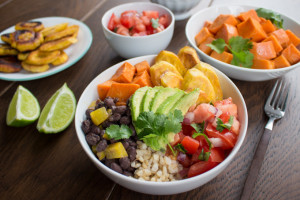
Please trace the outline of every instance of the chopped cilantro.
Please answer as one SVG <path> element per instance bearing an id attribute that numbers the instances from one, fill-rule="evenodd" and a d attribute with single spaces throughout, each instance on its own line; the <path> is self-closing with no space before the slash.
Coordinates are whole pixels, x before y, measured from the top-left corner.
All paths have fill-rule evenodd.
<path id="1" fill-rule="evenodd" d="M 118 29 L 118 27 L 114 27 L 113 32 L 115 32 L 116 33 Z"/>
<path id="2" fill-rule="evenodd" d="M 199 155 L 198 159 L 202 161 L 208 161 L 210 156 L 211 152 L 204 152 L 204 149 L 202 149 L 201 153 Z"/>
<path id="3" fill-rule="evenodd" d="M 108 135 L 110 139 L 120 140 L 121 139 L 125 139 L 129 138 L 132 134 L 132 130 L 126 125 L 120 125 L 122 126 L 117 125 L 113 124 L 115 125 L 111 125 L 105 130 L 107 135 Z"/>
<path id="4" fill-rule="evenodd" d="M 204 131 L 205 122 L 204 121 L 200 124 L 196 124 L 196 123 L 191 124 L 192 127 L 199 133 L 203 133 Z"/>
<path id="5" fill-rule="evenodd" d="M 279 28 L 283 28 L 283 21 L 282 16 L 277 13 L 267 9 L 261 8 L 257 9 L 256 8 L 257 15 L 260 17 L 270 20 L 273 24 Z"/>
<path id="6" fill-rule="evenodd" d="M 229 130 L 230 130 L 233 123 L 233 121 L 234 117 L 232 116 L 231 115 L 228 122 L 224 124 L 224 122 L 219 118 L 217 118 L 217 125 L 216 130 L 219 130 L 217 131 L 222 132 L 225 128 Z"/>
<path id="7" fill-rule="evenodd" d="M 155 29 L 159 27 L 159 19 L 158 18 L 156 19 L 152 18 L 151 21 L 152 27 Z"/>
<path id="8" fill-rule="evenodd" d="M 178 144 L 174 147 L 177 148 L 180 152 L 184 153 L 188 152 L 187 151 L 182 144 Z"/>

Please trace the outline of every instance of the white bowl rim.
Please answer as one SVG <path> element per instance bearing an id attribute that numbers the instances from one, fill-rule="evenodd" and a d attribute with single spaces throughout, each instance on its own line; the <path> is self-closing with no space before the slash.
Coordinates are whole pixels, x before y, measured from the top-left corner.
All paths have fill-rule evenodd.
<path id="1" fill-rule="evenodd" d="M 245 112 L 244 116 L 245 116 L 245 125 L 243 131 L 240 128 L 239 139 L 230 153 L 224 160 L 215 167 L 206 172 L 196 176 L 179 180 L 168 182 L 157 182 L 141 180 L 125 176 L 111 169 L 106 166 L 99 160 L 96 157 L 91 151 L 90 147 L 86 148 L 84 146 L 84 141 L 86 144 L 86 141 L 80 139 L 79 134 L 84 134 L 81 128 L 81 123 L 78 125 L 76 122 L 81 120 L 77 118 L 82 119 L 82 116 L 77 115 L 79 107 L 77 106 L 75 115 L 75 124 L 76 134 L 81 145 L 84 150 L 88 156 L 93 162 L 98 164 L 104 170 L 109 174 L 115 175 L 118 179 L 122 179 L 128 181 L 128 182 L 137 184 L 141 183 L 146 186 L 170 186 L 186 184 L 191 184 L 197 179 L 213 177 L 218 170 L 224 166 L 221 165 L 226 165 L 230 164 L 229 160 L 233 160 L 237 153 L 243 143 L 247 133 L 248 123 L 248 114 L 246 104 L 244 99 L 241 93 L 235 84 L 222 72 L 218 69 L 214 68 L 219 73 L 223 75 L 226 80 L 233 86 L 242 102 L 242 107 Z M 78 101 L 78 105 L 82 101 L 83 95 L 86 91 L 90 84 L 99 76 L 103 73 L 120 64 L 120 63 L 129 62 L 138 58 L 148 58 L 153 57 L 154 59 L 156 55 L 148 55 L 144 56 L 141 56 L 122 61 L 108 68 L 101 73 L 92 80 L 87 86 L 81 95 Z M 106 173 L 105 175 L 110 178 Z M 219 175 L 220 173 L 216 174 Z"/>
<path id="2" fill-rule="evenodd" d="M 114 35 L 117 36 L 130 39 L 131 40 L 136 39 L 140 40 L 142 39 L 154 37 L 164 33 L 166 31 L 170 29 L 174 26 L 175 22 L 175 17 L 171 10 L 166 7 L 159 4 L 148 2 L 134 2 L 130 3 L 127 3 L 116 6 L 106 11 L 103 15 L 101 20 L 102 26 L 105 30 Z M 116 9 L 116 8 L 120 8 L 124 6 L 133 5 L 131 6 L 135 6 L 138 4 L 147 6 L 148 5 L 153 5 L 161 8 L 167 11 L 170 17 L 171 17 L 171 21 L 167 28 L 160 32 L 154 34 L 143 36 L 126 36 L 118 34 L 112 31 L 107 28 L 107 23 L 105 26 L 104 21 L 104 16 L 108 15 L 108 13 Z"/>
<path id="3" fill-rule="evenodd" d="M 238 7 L 253 9 L 262 8 L 270 10 L 272 10 L 264 7 L 259 7 L 251 5 L 244 5 L 234 4 L 232 5 L 227 5 L 229 6 L 222 5 L 218 5 L 209 7 L 201 10 L 191 16 L 186 25 L 185 32 L 187 39 L 192 46 L 198 51 L 200 51 L 203 55 L 204 56 L 208 58 L 206 59 L 212 59 L 219 64 L 222 64 L 229 68 L 233 69 L 234 70 L 238 69 L 247 72 L 251 72 L 260 73 L 262 74 L 268 72 L 266 73 L 273 72 L 277 72 L 289 70 L 293 70 L 295 68 L 299 66 L 297 62 L 296 64 L 283 68 L 275 69 L 256 69 L 241 67 L 226 63 L 218 60 L 209 56 L 202 51 L 196 46 L 193 43 L 188 36 L 188 27 L 191 22 L 194 18 L 198 18 L 198 15 L 202 14 L 202 12 L 213 9 L 225 7 L 223 8 Z M 288 16 L 277 11 L 273 11 L 287 18 L 300 26 L 300 24 L 294 19 Z"/>

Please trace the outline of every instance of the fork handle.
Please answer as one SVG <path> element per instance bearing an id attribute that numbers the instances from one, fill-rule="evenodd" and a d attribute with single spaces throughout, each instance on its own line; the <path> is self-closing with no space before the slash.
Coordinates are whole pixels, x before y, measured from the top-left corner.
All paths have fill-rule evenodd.
<path id="1" fill-rule="evenodd" d="M 261 167 L 264 159 L 264 156 L 266 152 L 271 135 L 271 130 L 265 128 L 264 132 L 261 137 L 260 141 L 256 149 L 256 151 L 251 164 L 246 181 L 244 185 L 244 188 L 241 196 L 241 200 L 249 200 L 254 189 L 255 184 Z"/>

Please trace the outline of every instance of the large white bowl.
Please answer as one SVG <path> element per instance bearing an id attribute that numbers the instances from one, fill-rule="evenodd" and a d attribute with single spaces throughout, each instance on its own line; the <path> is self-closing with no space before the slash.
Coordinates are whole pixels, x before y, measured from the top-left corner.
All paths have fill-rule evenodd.
<path id="1" fill-rule="evenodd" d="M 140 56 L 159 53 L 161 50 L 166 49 L 170 42 L 172 38 L 174 30 L 175 19 L 173 13 L 167 8 L 158 4 L 147 2 L 134 2 L 120 5 L 110 9 L 103 15 L 102 20 L 102 26 L 105 37 L 110 46 L 122 57 L 126 58 L 130 58 Z M 135 10 L 140 13 L 145 10 L 151 10 L 158 11 L 160 15 L 165 14 L 169 16 L 170 22 L 169 26 L 161 32 L 146 36 L 138 36 L 134 37 L 130 36 L 124 36 L 113 32 L 108 29 L 107 26 L 110 18 L 113 13 L 119 17 L 121 13 L 129 10 Z"/>
<path id="2" fill-rule="evenodd" d="M 82 121 L 85 120 L 85 112 L 89 105 L 92 101 L 98 99 L 97 84 L 101 83 L 111 78 L 116 71 L 125 61 L 124 61 L 109 68 L 97 76 L 86 88 L 79 99 L 75 116 L 75 125 L 77 136 L 83 149 L 91 160 L 97 167 L 98 169 L 108 177 L 117 183 L 125 187 L 138 192 L 150 194 L 161 195 L 174 194 L 189 191 L 206 183 L 214 178 L 219 174 L 231 163 L 241 146 L 245 137 L 248 123 L 248 118 L 246 105 L 242 96 L 239 90 L 229 78 L 220 71 L 216 69 L 224 95 L 224 98 L 228 97 L 232 97 L 233 101 L 238 106 L 238 114 L 241 125 L 239 137 L 235 146 L 229 155 L 224 161 L 214 168 L 202 174 L 192 178 L 171 182 L 157 182 L 143 181 L 128 177 L 127 177 L 112 170 L 100 162 L 93 153 L 86 141 L 85 136 L 81 128 Z M 151 55 L 134 58 L 126 61 L 132 64 L 135 64 L 145 60 L 152 64 L 154 63 L 155 55 Z"/>
<path id="3" fill-rule="evenodd" d="M 250 69 L 236 66 L 222 62 L 211 57 L 206 54 L 199 49 L 196 44 L 194 38 L 198 32 L 202 29 L 204 24 L 206 20 L 212 21 L 221 14 L 230 14 L 237 15 L 241 12 L 247 11 L 251 9 L 256 9 L 259 7 L 249 6 L 218 6 L 214 7 L 210 7 L 202 10 L 193 15 L 188 21 L 185 30 L 186 36 L 189 42 L 197 51 L 201 59 L 217 68 L 223 72 L 230 77 L 241 80 L 250 81 L 261 81 L 270 80 L 282 76 L 286 73 L 300 66 L 300 62 L 289 67 L 278 69 L 267 70 L 257 69 Z M 300 27 L 299 23 L 292 19 L 280 13 L 284 21 L 283 25 L 284 29 L 289 29 L 295 33 L 296 35 L 300 36 Z"/>

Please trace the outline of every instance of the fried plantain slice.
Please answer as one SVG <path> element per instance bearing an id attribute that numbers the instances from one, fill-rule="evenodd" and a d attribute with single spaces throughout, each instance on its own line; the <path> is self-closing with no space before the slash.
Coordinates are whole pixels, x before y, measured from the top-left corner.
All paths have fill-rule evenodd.
<path id="1" fill-rule="evenodd" d="M 55 33 L 53 33 L 45 37 L 45 42 L 51 41 L 63 38 L 64 37 L 72 35 L 78 32 L 79 28 L 79 26 L 77 25 L 73 25 L 69 26 L 63 30 L 59 32 Z"/>
<path id="2" fill-rule="evenodd" d="M 58 58 L 55 59 L 57 60 L 54 60 L 51 64 L 55 66 L 56 66 L 66 63 L 68 60 L 68 55 L 63 51 L 62 50 Z"/>
<path id="3" fill-rule="evenodd" d="M 10 56 L 17 55 L 18 53 L 18 51 L 10 46 L 6 44 L 0 44 L 0 56 Z"/>
<path id="4" fill-rule="evenodd" d="M 46 71 L 50 68 L 48 64 L 42 65 L 34 65 L 28 64 L 23 61 L 21 64 L 23 68 L 27 71 L 37 73 Z"/>
<path id="5" fill-rule="evenodd" d="M 30 52 L 24 52 L 22 53 L 18 53 L 18 57 L 17 55 L 18 60 L 22 61 L 26 59 L 28 56 Z"/>
<path id="6" fill-rule="evenodd" d="M 2 34 L 1 36 L 1 40 L 9 44 L 11 44 L 12 40 L 12 33 L 5 33 L 7 34 Z"/>
<path id="7" fill-rule="evenodd" d="M 55 60 L 57 59 L 60 54 L 60 51 L 56 50 L 58 51 L 45 52 L 45 51 L 36 50 L 31 52 L 30 52 L 28 56 L 24 62 L 28 64 L 35 65 L 43 65 L 51 63 Z"/>
<path id="8" fill-rule="evenodd" d="M 8 73 L 19 72 L 22 68 L 20 63 L 15 57 L 9 56 L 11 57 L 4 57 L 0 58 L 0 72 Z"/>
<path id="9" fill-rule="evenodd" d="M 62 50 L 77 42 L 78 40 L 73 36 L 69 36 L 61 39 L 56 40 L 47 42 L 41 45 L 39 49 L 42 51 L 47 51 Z"/>
<path id="10" fill-rule="evenodd" d="M 41 23 L 43 22 L 37 21 L 30 21 L 26 22 L 20 22 L 15 25 L 15 29 L 18 30 L 30 30 L 36 32 L 37 32 L 41 31 L 44 27 L 45 26 Z"/>
<path id="11" fill-rule="evenodd" d="M 41 32 L 44 37 L 45 37 L 51 34 L 57 33 L 61 31 L 62 31 L 67 28 L 68 24 L 69 23 L 63 23 L 59 24 L 52 26 L 44 28 Z"/>
<path id="12" fill-rule="evenodd" d="M 200 60 L 195 49 L 191 47 L 187 46 L 181 48 L 179 52 L 178 53 L 178 57 L 182 63 L 185 67 L 185 68 L 189 69 L 193 67 L 197 64 L 200 63 Z"/>
<path id="13" fill-rule="evenodd" d="M 15 48 L 21 52 L 23 52 L 33 50 L 34 50 L 41 45 L 40 44 L 43 42 L 43 37 L 41 33 L 32 31 L 30 30 L 19 30 L 12 33 L 12 40 L 11 45 L 14 49 Z"/>

